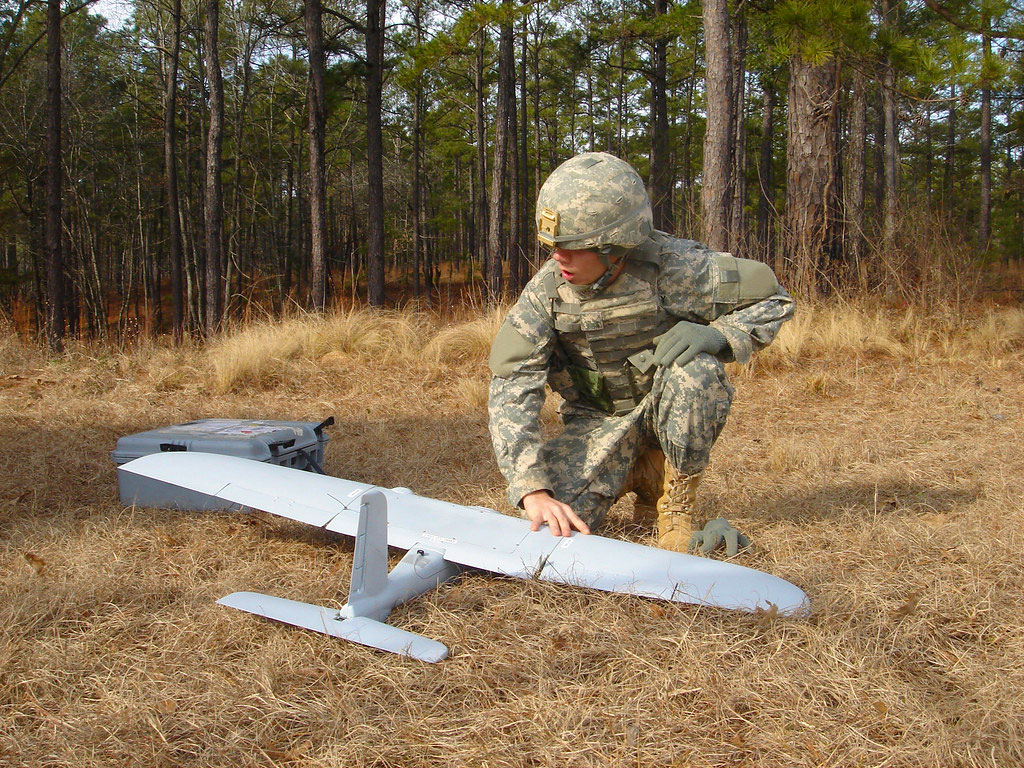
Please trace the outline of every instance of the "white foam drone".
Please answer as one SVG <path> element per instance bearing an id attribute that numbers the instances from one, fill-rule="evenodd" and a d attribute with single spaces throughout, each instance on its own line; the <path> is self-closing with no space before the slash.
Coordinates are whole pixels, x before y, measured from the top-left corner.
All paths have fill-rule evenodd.
<path id="1" fill-rule="evenodd" d="M 535 579 L 679 602 L 751 612 L 763 610 L 798 616 L 808 613 L 808 600 L 803 591 L 781 578 L 731 563 L 678 553 L 594 535 L 553 536 L 545 529 L 532 532 L 527 521 L 481 507 L 460 505 L 419 496 L 404 488 L 387 489 L 235 457 L 194 452 L 152 454 L 122 465 L 118 470 L 177 488 L 197 492 L 236 505 L 258 509 L 330 531 L 356 537 L 348 602 L 339 610 L 251 592 L 236 592 L 217 601 L 221 604 L 372 647 L 435 663 L 449 656 L 444 644 L 384 623 L 391 609 L 459 575 L 466 566 L 524 579 Z M 408 550 L 400 562 L 388 573 L 387 547 Z"/>

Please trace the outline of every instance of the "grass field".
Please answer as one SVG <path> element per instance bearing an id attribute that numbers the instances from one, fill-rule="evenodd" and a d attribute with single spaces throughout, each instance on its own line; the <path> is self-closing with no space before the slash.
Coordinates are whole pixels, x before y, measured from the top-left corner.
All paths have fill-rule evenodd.
<path id="1" fill-rule="evenodd" d="M 975 307 L 963 316 L 835 303 L 803 310 L 768 351 L 732 373 L 738 396 L 703 485 L 703 509 L 728 516 L 756 542 L 737 562 L 776 574 L 804 588 L 814 605 L 808 620 L 750 616 L 482 575 L 467 576 L 396 610 L 391 623 L 449 644 L 452 659 L 429 666 L 218 607 L 213 600 L 235 589 L 251 589 L 336 606 L 346 599 L 352 543 L 268 515 L 172 512 L 119 506 L 111 450 L 120 435 L 205 416 L 316 420 L 336 415 L 325 468 L 334 475 L 508 511 L 486 429 L 486 350 L 499 316 L 441 322 L 427 314 L 353 312 L 238 328 L 212 346 L 74 347 L 58 360 L 0 330 L 0 766 L 1017 766 L 1024 756 L 1024 311 Z M 631 525 L 629 498 L 617 504 L 606 532 L 649 543 L 649 532 Z"/>

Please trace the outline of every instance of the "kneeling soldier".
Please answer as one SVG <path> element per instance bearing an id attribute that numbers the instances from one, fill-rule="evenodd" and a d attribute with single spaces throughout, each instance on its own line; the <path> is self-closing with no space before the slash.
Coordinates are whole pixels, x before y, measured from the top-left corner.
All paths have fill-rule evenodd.
<path id="1" fill-rule="evenodd" d="M 696 241 L 675 238 L 653 229 L 651 204 L 640 176 L 628 163 L 603 152 L 574 156 L 554 170 L 539 192 L 536 214 L 539 240 L 552 254 L 524 290 L 494 340 L 491 352 L 490 430 L 499 467 L 508 481 L 510 502 L 521 507 L 535 530 L 546 522 L 554 535 L 568 535 L 573 528 L 586 533 L 600 525 L 613 502 L 628 490 L 637 493 L 636 517 L 652 522 L 656 514 L 660 547 L 684 552 L 693 532 L 697 485 L 728 414 L 734 390 L 725 374 L 724 361 L 746 362 L 754 351 L 768 345 L 793 311 L 793 302 L 767 265 L 714 252 Z M 547 384 L 562 396 L 562 433 L 545 442 L 539 419 Z"/>

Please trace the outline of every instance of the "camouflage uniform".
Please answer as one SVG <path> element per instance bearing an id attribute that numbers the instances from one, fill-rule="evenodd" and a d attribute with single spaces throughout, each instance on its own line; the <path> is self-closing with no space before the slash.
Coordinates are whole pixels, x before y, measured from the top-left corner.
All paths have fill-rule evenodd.
<path id="1" fill-rule="evenodd" d="M 793 314 L 792 300 L 765 265 L 709 251 L 704 245 L 656 231 L 628 252 L 622 273 L 599 290 L 566 282 L 554 261 L 548 261 L 528 284 L 496 337 L 491 359 L 490 430 L 499 467 L 509 483 L 509 501 L 517 506 L 529 492 L 547 488 L 555 498 L 570 505 L 592 529 L 600 524 L 622 489 L 632 466 L 647 450 L 660 448 L 677 471 L 689 475 L 699 474 L 708 464 L 710 450 L 726 421 L 734 391 L 725 374 L 724 361 L 743 361 L 772 341 L 782 323 Z M 702 353 L 684 366 L 653 367 L 648 359 L 654 338 L 681 320 L 710 325 L 725 336 L 729 346 L 717 357 Z M 563 432 L 545 442 L 539 420 L 546 384 L 562 395 Z"/>

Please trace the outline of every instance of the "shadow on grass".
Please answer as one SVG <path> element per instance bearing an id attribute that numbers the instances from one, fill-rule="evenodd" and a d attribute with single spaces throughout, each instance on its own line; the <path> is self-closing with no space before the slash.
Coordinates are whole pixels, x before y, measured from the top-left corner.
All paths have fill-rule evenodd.
<path id="1" fill-rule="evenodd" d="M 486 415 L 455 415 L 428 419 L 402 418 L 374 421 L 342 418 L 330 429 L 324 467 L 329 475 L 386 487 L 405 486 L 422 495 L 453 499 L 466 503 L 500 481 L 487 432 Z M 117 472 L 111 454 L 119 437 L 175 423 L 112 418 L 105 423 L 53 424 L 37 418 L 25 418 L 15 414 L 0 414 L 0 430 L 6 445 L 0 456 L 0 520 L 29 514 L 41 520 L 59 516 L 83 517 L 120 511 Z M 178 423 L 189 420 L 184 414 Z"/>
<path id="2" fill-rule="evenodd" d="M 924 484 L 882 480 L 877 483 L 841 482 L 804 492 L 781 495 L 771 494 L 759 498 L 755 496 L 744 502 L 743 507 L 719 494 L 710 495 L 706 500 L 709 509 L 728 510 L 731 514 L 762 519 L 768 522 L 786 521 L 807 523 L 855 518 L 868 519 L 909 514 L 941 514 L 951 512 L 976 500 L 979 492 L 978 488 L 963 489 L 929 486 Z"/>

